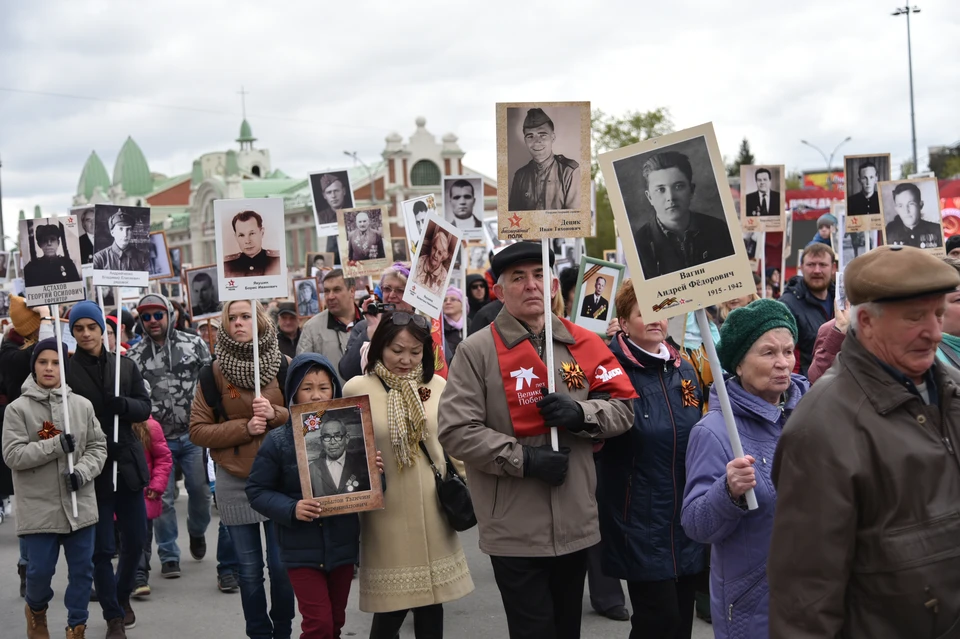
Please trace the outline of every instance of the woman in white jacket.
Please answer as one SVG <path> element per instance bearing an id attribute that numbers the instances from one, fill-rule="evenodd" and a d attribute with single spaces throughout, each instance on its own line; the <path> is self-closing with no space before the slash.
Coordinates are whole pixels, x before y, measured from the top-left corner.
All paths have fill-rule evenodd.
<path id="1" fill-rule="evenodd" d="M 28 639 L 48 636 L 46 611 L 53 594 L 51 584 L 62 545 L 68 566 L 68 584 L 64 596 L 68 625 L 66 632 L 68 639 L 84 638 L 93 576 L 93 553 L 98 512 L 93 480 L 101 471 L 106 459 L 106 440 L 89 401 L 67 390 L 71 433 L 65 434 L 59 357 L 67 358 L 66 345 L 59 348 L 55 337 L 39 341 L 34 350 L 30 375 L 23 384 L 21 396 L 6 407 L 2 433 L 2 457 L 13 473 L 17 518 L 17 534 L 26 542 L 29 558 L 26 580 L 26 618 Z M 71 493 L 76 493 L 78 515 L 73 517 Z M 73 453 L 74 471 L 69 473 L 67 456 Z"/>

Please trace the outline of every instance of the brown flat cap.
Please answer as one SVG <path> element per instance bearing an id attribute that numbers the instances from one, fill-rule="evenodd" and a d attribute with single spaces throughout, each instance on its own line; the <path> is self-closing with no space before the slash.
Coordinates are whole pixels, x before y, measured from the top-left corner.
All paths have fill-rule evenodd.
<path id="1" fill-rule="evenodd" d="M 955 268 L 923 250 L 907 246 L 882 246 L 851 261 L 844 271 L 844 284 L 847 297 L 852 305 L 870 302 L 891 302 L 954 291 L 960 284 L 960 275 Z"/>

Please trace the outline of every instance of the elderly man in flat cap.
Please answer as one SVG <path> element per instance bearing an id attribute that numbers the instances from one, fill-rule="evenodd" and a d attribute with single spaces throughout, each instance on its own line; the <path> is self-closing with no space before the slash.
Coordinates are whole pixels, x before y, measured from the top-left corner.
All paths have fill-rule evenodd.
<path id="1" fill-rule="evenodd" d="M 580 205 L 580 168 L 577 161 L 553 153 L 553 145 L 556 139 L 553 121 L 541 108 L 533 108 L 528 111 L 523 124 L 524 141 L 531 156 L 531 161 L 515 172 L 509 193 L 509 211 L 578 209 Z"/>
<path id="2" fill-rule="evenodd" d="M 554 342 L 546 344 L 543 287 L 548 285 L 555 296 L 560 281 L 543 268 L 540 243 L 517 242 L 492 257 L 492 268 L 497 281 L 493 291 L 505 304 L 493 324 L 474 333 L 458 347 L 440 403 L 438 433 L 445 451 L 464 462 L 480 530 L 480 549 L 491 557 L 496 581 L 501 592 L 511 639 L 580 637 L 581 608 L 588 549 L 600 540 L 595 488 L 596 480 L 592 440 L 624 434 L 632 426 L 634 389 L 618 363 L 597 335 L 551 314 Z M 553 349 L 556 380 L 555 392 L 548 393 L 545 351 Z M 558 427 L 559 451 L 551 448 L 550 427 Z"/>
<path id="3" fill-rule="evenodd" d="M 960 373 L 936 360 L 946 296 L 960 285 L 960 275 L 954 267 L 913 247 L 883 246 L 852 261 L 846 268 L 844 281 L 851 306 L 849 328 L 836 361 L 799 404 L 784 429 L 773 463 L 773 480 L 779 493 L 767 569 L 770 591 L 770 637 L 777 639 L 798 639 L 836 637 L 959 637 L 960 633 L 960 505 Z"/>
<path id="4" fill-rule="evenodd" d="M 345 186 L 341 177 L 335 173 L 328 173 L 321 176 L 319 181 L 322 200 L 318 202 L 315 197 L 315 204 L 317 208 L 318 224 L 337 223 L 336 210 L 352 207 L 352 198 Z"/>
<path id="5" fill-rule="evenodd" d="M 114 242 L 108 247 L 95 253 L 93 257 L 93 270 L 130 271 L 148 271 L 148 256 L 146 251 L 135 246 L 132 242 L 135 220 L 133 215 L 120 209 L 110 217 L 109 224 L 110 232 Z"/>
<path id="6" fill-rule="evenodd" d="M 62 239 L 60 223 L 38 225 L 33 233 L 36 241 L 42 252 L 40 256 L 33 257 L 24 268 L 24 282 L 26 286 L 33 287 L 68 282 L 78 282 L 82 281 L 75 264 L 69 256 L 58 255 Z"/>

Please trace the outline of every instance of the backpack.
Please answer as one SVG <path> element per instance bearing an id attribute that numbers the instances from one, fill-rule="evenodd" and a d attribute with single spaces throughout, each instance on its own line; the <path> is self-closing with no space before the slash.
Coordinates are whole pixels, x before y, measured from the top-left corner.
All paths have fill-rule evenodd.
<path id="1" fill-rule="evenodd" d="M 212 362 L 203 366 L 199 375 L 199 380 L 201 389 L 204 399 L 208 406 L 212 409 L 214 418 L 217 423 L 225 420 L 226 414 L 222 404 L 222 394 L 216 382 Z M 289 363 L 285 355 L 281 360 L 280 368 L 277 374 L 277 379 L 281 394 L 286 402 L 284 390 Z"/>

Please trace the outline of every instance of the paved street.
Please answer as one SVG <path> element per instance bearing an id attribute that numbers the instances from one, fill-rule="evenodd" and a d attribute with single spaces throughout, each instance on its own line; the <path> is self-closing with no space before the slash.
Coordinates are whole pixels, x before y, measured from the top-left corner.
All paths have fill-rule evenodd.
<path id="1" fill-rule="evenodd" d="M 127 636 L 138 639 L 188 639 L 214 637 L 240 638 L 245 636 L 239 594 L 222 594 L 216 588 L 215 554 L 217 514 L 207 534 L 208 556 L 201 562 L 196 562 L 188 555 L 185 523 L 186 493 L 182 489 L 177 510 L 180 515 L 180 547 L 186 554 L 181 563 L 182 578 L 173 580 L 160 579 L 155 554 L 151 596 L 146 600 L 132 603 L 139 623 Z M 489 560 L 477 549 L 477 530 L 473 529 L 461 536 L 476 587 L 474 592 L 461 600 L 445 605 L 445 634 L 451 639 L 507 638 L 506 624 Z M 19 598 L 15 568 L 18 555 L 15 521 L 11 519 L 0 525 L 0 637 L 7 639 L 24 636 L 23 600 Z M 612 621 L 593 613 L 585 592 L 582 638 L 627 638 L 630 623 Z M 62 598 L 66 580 L 66 566 L 62 556 L 53 587 L 55 592 L 49 619 L 52 637 L 61 637 L 66 619 Z M 355 581 L 348 607 L 344 637 L 367 637 L 372 616 L 359 611 L 357 585 Z M 102 637 L 106 629 L 99 606 L 92 602 L 88 637 Z M 707 639 L 713 636 L 710 626 L 696 619 L 694 634 L 695 639 Z M 400 637 L 413 638 L 412 622 L 409 616 Z M 299 616 L 294 625 L 296 638 L 299 632 Z"/>

